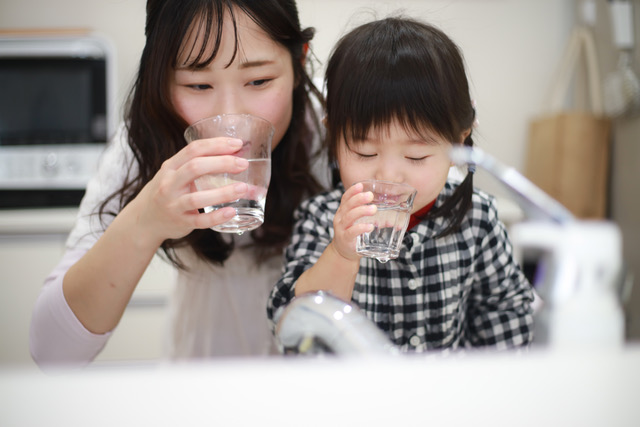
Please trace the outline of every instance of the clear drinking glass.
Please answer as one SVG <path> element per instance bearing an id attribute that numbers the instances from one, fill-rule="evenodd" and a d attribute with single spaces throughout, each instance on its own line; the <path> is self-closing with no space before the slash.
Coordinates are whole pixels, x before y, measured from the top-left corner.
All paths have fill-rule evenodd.
<path id="1" fill-rule="evenodd" d="M 214 189 L 239 182 L 243 182 L 249 185 L 248 192 L 241 198 L 229 203 L 205 207 L 205 212 L 210 212 L 214 210 L 229 206 L 235 207 L 236 215 L 228 221 L 212 228 L 214 231 L 241 234 L 259 227 L 264 221 L 264 210 L 271 173 L 271 146 L 275 128 L 269 121 L 249 114 L 223 114 L 198 121 L 187 128 L 184 135 L 188 143 L 200 139 L 226 136 L 240 139 L 244 142 L 242 148 L 233 154 L 247 159 L 249 164 L 247 169 L 237 174 L 226 173 L 206 175 L 199 178 L 195 181 L 195 185 L 198 190 Z"/>
<path id="2" fill-rule="evenodd" d="M 374 196 L 372 203 L 378 207 L 375 215 L 360 218 L 355 222 L 373 224 L 374 228 L 371 232 L 358 235 L 356 242 L 356 251 L 363 256 L 374 258 L 383 263 L 398 257 L 403 238 L 407 228 L 414 200 L 417 192 L 413 187 L 405 184 L 374 180 L 362 181 L 364 192 L 372 192 Z"/>

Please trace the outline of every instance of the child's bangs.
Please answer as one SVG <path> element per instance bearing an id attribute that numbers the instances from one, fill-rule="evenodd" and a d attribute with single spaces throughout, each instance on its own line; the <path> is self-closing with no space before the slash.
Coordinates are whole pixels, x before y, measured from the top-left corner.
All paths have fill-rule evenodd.
<path id="1" fill-rule="evenodd" d="M 425 141 L 433 141 L 435 136 L 450 141 L 457 140 L 467 120 L 460 123 L 459 117 L 466 116 L 471 108 L 463 105 L 468 97 L 468 87 L 457 78 L 464 69 L 462 64 L 455 61 L 451 63 L 441 60 L 444 55 L 453 56 L 458 55 L 454 45 L 450 53 L 437 31 L 415 24 L 401 25 L 401 20 L 389 23 L 375 22 L 356 30 L 337 47 L 327 68 L 327 108 L 330 131 L 334 137 L 341 137 L 349 141 L 362 141 L 370 130 L 379 129 L 393 122 L 400 124 L 410 133 L 418 136 Z"/>
<path id="2" fill-rule="evenodd" d="M 390 79 L 370 78 L 366 74 L 360 79 L 355 79 L 351 88 L 344 88 L 340 97 L 344 110 L 331 119 L 336 131 L 340 132 L 345 141 L 356 144 L 366 139 L 369 132 L 384 132 L 390 124 L 396 123 L 403 127 L 407 133 L 428 143 L 438 141 L 434 137 L 443 133 L 442 129 L 448 129 L 439 113 L 440 108 L 439 101 L 429 102 L 433 97 L 428 96 L 425 91 L 417 88 L 424 88 L 425 82 L 416 82 L 405 79 Z"/>

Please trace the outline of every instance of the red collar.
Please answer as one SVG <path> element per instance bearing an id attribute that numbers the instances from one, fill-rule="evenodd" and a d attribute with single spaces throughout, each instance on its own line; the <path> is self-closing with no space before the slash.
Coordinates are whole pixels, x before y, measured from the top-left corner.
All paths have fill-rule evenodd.
<path id="1" fill-rule="evenodd" d="M 413 214 L 411 214 L 409 223 L 407 229 L 409 230 L 416 226 L 419 222 L 421 222 L 433 206 L 434 206 L 436 199 L 433 200 L 433 201 L 422 208 L 418 211 Z"/>

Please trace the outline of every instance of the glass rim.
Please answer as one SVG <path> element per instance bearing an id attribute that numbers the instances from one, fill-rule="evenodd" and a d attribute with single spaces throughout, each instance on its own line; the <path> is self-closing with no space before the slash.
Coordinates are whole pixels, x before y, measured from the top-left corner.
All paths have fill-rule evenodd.
<path id="1" fill-rule="evenodd" d="M 418 193 L 417 192 L 417 190 L 409 184 L 390 181 L 373 179 L 367 179 L 365 180 L 360 180 L 353 184 L 354 185 L 358 183 L 370 183 L 374 184 L 376 183 L 397 187 L 403 187 L 412 192 Z"/>
<path id="2" fill-rule="evenodd" d="M 220 120 L 224 117 L 242 117 L 254 119 L 259 122 L 262 122 L 270 127 L 272 133 L 275 133 L 275 126 L 268 120 L 260 116 L 255 115 L 247 113 L 225 113 L 211 116 L 200 119 L 189 125 L 188 125 L 183 134 L 186 140 L 187 138 L 187 133 L 191 130 L 189 129 L 194 129 L 203 123 L 211 121 L 215 119 L 219 119 Z"/>

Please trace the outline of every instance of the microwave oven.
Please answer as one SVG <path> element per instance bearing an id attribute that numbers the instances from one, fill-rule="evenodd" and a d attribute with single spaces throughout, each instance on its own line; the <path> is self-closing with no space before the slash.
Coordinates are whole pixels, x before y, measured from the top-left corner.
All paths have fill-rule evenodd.
<path id="1" fill-rule="evenodd" d="M 115 130 L 115 50 L 111 42 L 105 37 L 89 33 L 78 34 L 32 35 L 0 35 L 0 208 L 19 208 L 77 206 L 88 181 L 95 171 L 98 159 Z"/>

